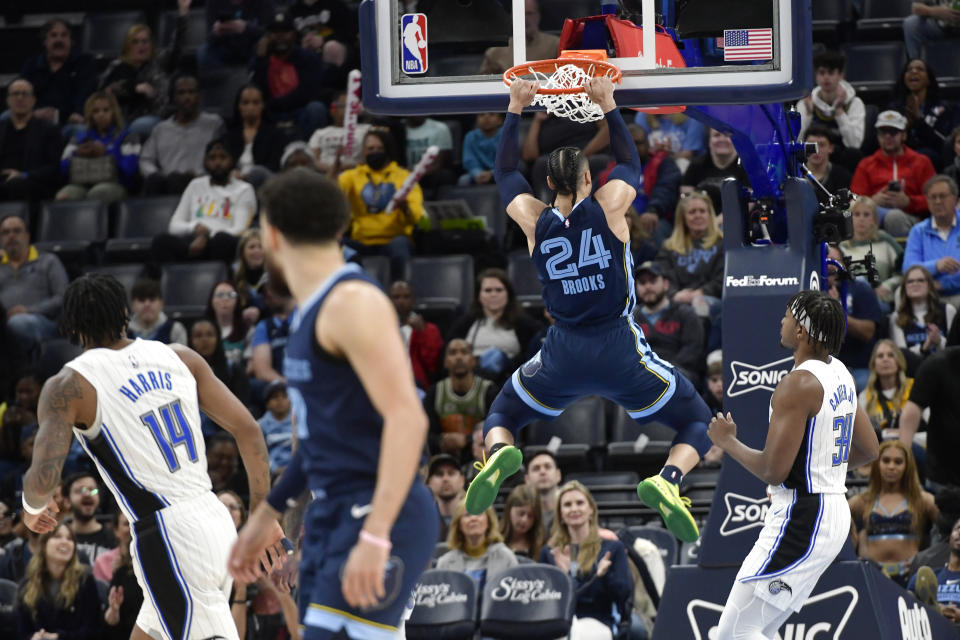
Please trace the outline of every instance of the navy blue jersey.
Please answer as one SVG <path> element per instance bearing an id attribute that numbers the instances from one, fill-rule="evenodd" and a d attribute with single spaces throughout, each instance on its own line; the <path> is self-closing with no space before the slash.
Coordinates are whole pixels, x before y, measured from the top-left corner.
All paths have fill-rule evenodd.
<path id="1" fill-rule="evenodd" d="M 321 348 L 315 337 L 316 319 L 326 298 L 335 286 L 347 280 L 361 280 L 380 287 L 359 265 L 348 263 L 333 273 L 303 305 L 294 312 L 282 371 L 288 382 L 288 392 L 302 455 L 302 465 L 310 489 L 336 494 L 374 486 L 379 458 L 383 420 L 372 404 L 357 375 L 347 360 L 332 356 Z"/>
<path id="2" fill-rule="evenodd" d="M 593 196 L 577 202 L 567 219 L 554 207 L 545 208 L 537 222 L 535 233 L 535 246 L 531 257 L 537 269 L 539 278 L 543 286 L 543 298 L 547 309 L 558 325 L 570 327 L 595 325 L 623 316 L 629 317 L 635 305 L 632 258 L 628 244 L 621 242 L 608 227 L 604 211 Z"/>

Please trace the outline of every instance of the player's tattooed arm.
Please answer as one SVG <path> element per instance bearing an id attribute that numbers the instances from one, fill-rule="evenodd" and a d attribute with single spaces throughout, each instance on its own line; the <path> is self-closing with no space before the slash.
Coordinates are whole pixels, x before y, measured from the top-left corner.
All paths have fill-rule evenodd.
<path id="1" fill-rule="evenodd" d="M 283 527 L 287 537 L 296 549 L 299 545 L 299 542 L 306 508 L 310 501 L 310 491 L 303 491 L 297 499 L 296 504 L 285 512 L 283 518 Z"/>

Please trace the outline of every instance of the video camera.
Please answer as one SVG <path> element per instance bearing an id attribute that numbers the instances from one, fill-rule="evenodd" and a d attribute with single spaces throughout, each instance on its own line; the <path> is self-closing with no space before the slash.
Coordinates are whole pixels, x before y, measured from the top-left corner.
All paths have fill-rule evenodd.
<path id="1" fill-rule="evenodd" d="M 820 204 L 818 212 L 813 220 L 813 235 L 816 242 L 838 243 L 853 238 L 853 230 L 852 215 L 850 211 L 850 205 L 852 198 L 850 191 L 846 189 L 840 189 L 835 194 L 831 194 L 826 202 Z"/>

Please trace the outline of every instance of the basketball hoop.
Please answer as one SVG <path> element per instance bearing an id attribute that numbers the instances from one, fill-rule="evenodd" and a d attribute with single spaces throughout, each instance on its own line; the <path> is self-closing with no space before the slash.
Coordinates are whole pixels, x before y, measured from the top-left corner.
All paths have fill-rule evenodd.
<path id="1" fill-rule="evenodd" d="M 555 59 L 528 62 L 509 68 L 503 75 L 504 84 L 509 87 L 515 79 L 528 79 L 537 83 L 538 87 L 533 103 L 543 107 L 551 114 L 581 123 L 601 120 L 604 115 L 600 107 L 586 95 L 583 84 L 590 78 L 605 77 L 618 84 L 622 76 L 620 69 L 606 60 L 607 54 L 602 50 L 565 50 Z"/>

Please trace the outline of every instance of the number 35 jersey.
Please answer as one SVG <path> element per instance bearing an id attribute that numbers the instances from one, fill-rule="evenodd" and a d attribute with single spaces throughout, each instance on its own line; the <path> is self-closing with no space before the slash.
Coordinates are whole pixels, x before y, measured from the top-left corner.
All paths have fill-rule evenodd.
<path id="1" fill-rule="evenodd" d="M 555 207 L 548 207 L 540 214 L 535 231 L 535 245 L 531 256 L 543 287 L 543 297 L 547 310 L 559 326 L 572 328 L 599 324 L 623 316 L 630 316 L 635 304 L 632 259 L 628 245 L 620 241 L 609 229 L 603 209 L 592 196 L 577 202 L 566 219 Z"/>
<path id="2" fill-rule="evenodd" d="M 97 412 L 95 421 L 86 431 L 74 430 L 77 439 L 96 464 L 100 474 L 131 523 L 173 503 L 211 491 L 203 438 L 201 433 L 196 380 L 189 369 L 171 348 L 160 342 L 138 339 L 120 350 L 101 348 L 88 350 L 66 365 L 84 377 L 97 391 Z"/>
<path id="3" fill-rule="evenodd" d="M 837 357 L 831 357 L 828 363 L 813 359 L 805 360 L 795 370 L 805 370 L 816 377 L 823 389 L 823 400 L 818 413 L 807 421 L 801 445 L 787 478 L 782 486 L 788 489 L 795 489 L 801 494 L 844 494 L 848 460 L 853 439 L 853 425 L 857 409 L 857 395 L 854 381 L 845 365 Z"/>

